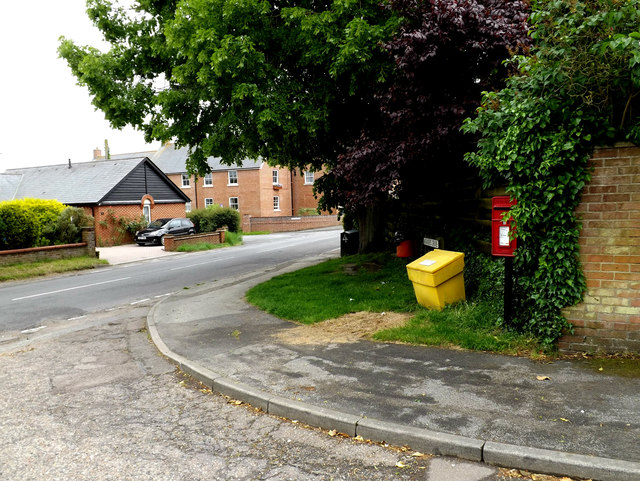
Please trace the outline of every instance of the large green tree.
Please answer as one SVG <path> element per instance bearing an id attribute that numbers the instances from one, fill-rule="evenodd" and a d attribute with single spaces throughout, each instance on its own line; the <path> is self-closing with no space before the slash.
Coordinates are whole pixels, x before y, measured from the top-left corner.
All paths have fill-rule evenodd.
<path id="1" fill-rule="evenodd" d="M 94 104 L 117 129 L 128 124 L 144 131 L 147 140 L 170 140 L 192 149 L 188 164 L 189 170 L 201 174 L 207 171 L 206 157 L 219 156 L 228 164 L 248 158 L 262 158 L 270 163 L 288 167 L 320 169 L 332 165 L 360 131 L 374 108 L 373 92 L 386 81 L 393 69 L 393 63 L 381 45 L 390 38 L 399 21 L 392 11 L 380 7 L 378 0 L 275 0 L 138 0 L 130 10 L 108 0 L 89 0 L 87 13 L 112 47 L 105 53 L 89 46 L 79 46 L 69 39 L 61 38 L 59 53 L 68 63 L 80 84 L 88 87 Z"/>

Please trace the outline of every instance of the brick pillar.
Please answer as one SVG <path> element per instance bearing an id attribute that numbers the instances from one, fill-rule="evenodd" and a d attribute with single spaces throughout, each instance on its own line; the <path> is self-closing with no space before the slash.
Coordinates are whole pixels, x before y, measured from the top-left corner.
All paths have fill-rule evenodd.
<path id="1" fill-rule="evenodd" d="M 226 229 L 224 229 L 220 228 L 222 229 L 217 229 L 216 232 L 218 235 L 220 240 L 219 244 L 224 244 L 226 236 Z"/>
<path id="2" fill-rule="evenodd" d="M 169 252 L 174 251 L 176 250 L 176 246 L 174 241 L 175 237 L 172 235 L 168 235 L 168 234 L 163 237 L 164 243 L 164 250 Z"/>
<path id="3" fill-rule="evenodd" d="M 88 256 L 96 256 L 96 258 L 98 254 L 96 251 L 96 235 L 94 227 L 81 227 L 82 239 L 83 243 L 87 244 L 86 251 Z"/>
<path id="4" fill-rule="evenodd" d="M 251 215 L 249 214 L 244 214 L 242 217 L 242 231 L 245 232 L 251 232 L 252 227 L 251 226 Z"/>

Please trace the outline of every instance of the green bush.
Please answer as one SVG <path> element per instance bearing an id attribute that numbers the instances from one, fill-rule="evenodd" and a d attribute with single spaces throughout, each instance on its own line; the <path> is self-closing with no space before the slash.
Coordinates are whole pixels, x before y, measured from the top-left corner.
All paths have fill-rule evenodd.
<path id="1" fill-rule="evenodd" d="M 187 214 L 188 218 L 194 223 L 197 233 L 210 232 L 214 231 L 219 228 L 226 226 L 230 232 L 238 232 L 240 229 L 241 220 L 239 212 L 233 208 L 213 206 L 203 209 L 196 209 Z"/>
<path id="2" fill-rule="evenodd" d="M 1 203 L 1 205 L 13 205 L 22 212 L 35 223 L 35 230 L 36 228 L 35 239 L 28 247 L 43 246 L 52 244 L 52 227 L 55 223 L 58 216 L 64 209 L 65 205 L 55 200 L 37 199 L 28 198 L 24 199 L 14 200 Z M 27 238 L 19 244 L 22 245 L 27 242 Z M 2 232 L 7 231 L 3 226 Z M 9 229 L 16 228 L 10 226 Z M 9 248 L 18 248 L 16 247 L 6 247 Z"/>
<path id="3" fill-rule="evenodd" d="M 77 243 L 82 241 L 82 227 L 88 227 L 93 226 L 94 222 L 93 217 L 85 213 L 83 209 L 75 207 L 68 207 L 62 211 L 58 217 L 54 226 L 54 243 L 59 244 L 68 244 Z"/>
<path id="4" fill-rule="evenodd" d="M 27 248 L 35 246 L 38 238 L 39 227 L 34 216 L 30 215 L 28 210 L 15 201 L 6 202 L 0 203 L 0 226 L 2 230 L 0 234 L 0 249 L 3 250 Z"/>

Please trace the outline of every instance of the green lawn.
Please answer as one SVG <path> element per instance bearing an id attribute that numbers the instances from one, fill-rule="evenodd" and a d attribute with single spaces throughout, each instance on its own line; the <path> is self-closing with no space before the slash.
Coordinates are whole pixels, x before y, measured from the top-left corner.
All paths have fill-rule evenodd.
<path id="1" fill-rule="evenodd" d="M 540 350 L 538 343 L 532 338 L 502 329 L 499 322 L 501 311 L 493 300 L 471 298 L 439 311 L 429 310 L 418 305 L 406 271 L 406 262 L 391 255 L 380 255 L 353 256 L 332 260 L 298 271 L 278 276 L 251 289 L 247 294 L 247 299 L 256 306 L 281 318 L 309 324 L 335 318 L 345 314 L 362 311 L 377 312 L 408 312 L 416 314 L 402 327 L 385 330 L 374 335 L 374 339 L 382 341 L 441 346 L 457 346 L 461 348 L 510 354 L 533 354 Z"/>
<path id="2" fill-rule="evenodd" d="M 359 256 L 332 260 L 294 272 L 278 276 L 251 289 L 247 294 L 248 301 L 279 317 L 308 324 L 337 317 L 346 313 L 362 311 L 380 312 L 387 311 L 411 311 L 417 308 L 411 284 L 403 271 L 405 265 L 402 261 L 381 256 Z"/>

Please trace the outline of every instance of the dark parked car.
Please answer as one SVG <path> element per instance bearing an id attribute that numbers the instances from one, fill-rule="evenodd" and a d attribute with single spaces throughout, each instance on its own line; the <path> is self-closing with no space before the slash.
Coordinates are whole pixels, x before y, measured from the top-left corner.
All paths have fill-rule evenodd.
<path id="1" fill-rule="evenodd" d="M 145 229 L 138 231 L 134 236 L 134 241 L 140 245 L 153 244 L 164 245 L 164 237 L 166 234 L 175 235 L 182 235 L 195 234 L 195 227 L 192 221 L 186 218 L 163 218 L 152 221 Z"/>

